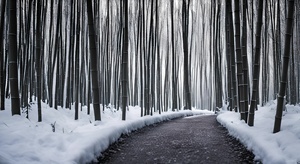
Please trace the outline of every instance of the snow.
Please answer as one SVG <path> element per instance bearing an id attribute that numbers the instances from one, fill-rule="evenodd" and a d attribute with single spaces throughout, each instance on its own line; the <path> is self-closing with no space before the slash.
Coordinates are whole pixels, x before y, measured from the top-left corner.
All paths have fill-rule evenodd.
<path id="1" fill-rule="evenodd" d="M 16 164 L 20 163 L 24 164 L 47 163 L 63 163 L 67 164 L 84 163 L 96 160 L 96 157 L 123 134 L 125 134 L 151 124 L 175 118 L 188 116 L 197 117 L 204 114 L 215 114 L 207 110 L 181 110 L 177 112 L 168 111 L 161 114 L 155 113 L 151 116 L 140 117 L 140 107 L 128 107 L 126 122 L 121 120 L 122 113 L 112 108 L 106 108 L 102 115 L 102 121 L 94 121 L 93 110 L 91 105 L 91 115 L 87 115 L 86 106 L 79 114 L 79 120 L 74 121 L 74 110 L 64 109 L 60 108 L 57 110 L 51 108 L 46 104 L 42 104 L 43 122 L 37 122 L 37 104 L 32 104 L 28 119 L 25 118 L 25 112 L 18 116 L 11 116 L 10 105 L 10 100 L 6 100 L 6 110 L 0 112 L 0 164 Z M 300 106 L 296 106 L 286 105 L 287 110 L 283 114 L 282 126 L 280 132 L 272 134 L 276 109 L 276 101 L 272 101 L 263 107 L 260 107 L 255 113 L 254 127 L 250 127 L 243 121 L 241 121 L 239 113 L 232 112 L 223 110 L 218 114 L 217 119 L 223 126 L 227 128 L 230 134 L 239 140 L 250 150 L 255 154 L 255 159 L 261 161 L 265 164 L 295 164 L 300 163 Z M 55 132 L 53 132 L 53 124 L 55 127 Z"/>
<path id="2" fill-rule="evenodd" d="M 177 112 L 164 112 L 161 114 L 155 113 L 151 116 L 140 117 L 140 107 L 130 107 L 126 113 L 127 117 L 125 122 L 121 120 L 121 112 L 111 108 L 106 108 L 102 115 L 102 121 L 94 121 L 93 109 L 91 105 L 91 115 L 87 115 L 87 108 L 83 106 L 83 110 L 79 114 L 79 120 L 74 121 L 74 110 L 64 109 L 60 108 L 57 110 L 51 108 L 46 104 L 42 104 L 43 122 L 37 122 L 37 107 L 36 103 L 31 105 L 31 109 L 29 113 L 29 120 L 23 112 L 20 116 L 11 116 L 10 105 L 10 100 L 6 100 L 6 110 L 0 112 L 0 164 L 16 164 L 20 163 L 24 164 L 47 163 L 57 164 L 62 163 L 66 164 L 85 163 L 95 160 L 97 156 L 120 137 L 123 133 L 125 134 L 151 124 L 179 117 L 192 115 L 213 114 L 213 112 L 206 110 L 181 110 Z M 55 132 L 52 131 L 53 124 L 55 127 Z"/>
<path id="3" fill-rule="evenodd" d="M 228 129 L 229 134 L 233 136 L 239 140 L 250 150 L 254 153 L 256 159 L 261 161 L 265 164 L 295 164 L 300 163 L 300 120 L 300 106 L 286 105 L 287 110 L 283 114 L 282 123 L 280 132 L 274 134 L 273 131 L 274 122 L 276 110 L 276 101 L 272 101 L 263 107 L 260 107 L 255 113 L 254 127 L 249 127 L 245 122 L 240 120 L 240 114 L 238 113 L 227 111 L 221 111 L 217 117 L 218 122 Z"/>

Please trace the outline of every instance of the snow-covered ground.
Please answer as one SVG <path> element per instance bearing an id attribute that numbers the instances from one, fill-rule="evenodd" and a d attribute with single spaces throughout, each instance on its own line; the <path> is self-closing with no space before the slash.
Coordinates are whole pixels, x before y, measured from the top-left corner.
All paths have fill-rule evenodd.
<path id="1" fill-rule="evenodd" d="M 245 122 L 240 120 L 240 115 L 237 113 L 227 111 L 223 111 L 218 115 L 217 119 L 221 124 L 227 128 L 230 134 L 238 139 L 250 150 L 255 154 L 255 158 L 261 160 L 265 164 L 300 164 L 300 106 L 295 106 L 287 105 L 287 110 L 282 114 L 284 115 L 282 121 L 281 131 L 275 134 L 272 133 L 273 129 L 276 110 L 276 101 L 273 101 L 263 107 L 259 107 L 258 111 L 255 112 L 255 118 L 254 127 L 249 127 Z"/>
<path id="2" fill-rule="evenodd" d="M 128 133 L 148 125 L 166 120 L 190 115 L 207 114 L 212 114 L 214 113 L 206 110 L 185 110 L 177 112 L 165 112 L 160 115 L 156 113 L 152 116 L 140 117 L 140 108 L 131 106 L 127 112 L 127 121 L 121 121 L 121 112 L 114 109 L 107 108 L 102 114 L 102 121 L 94 121 L 93 111 L 91 106 L 91 115 L 87 115 L 85 107 L 79 114 L 79 120 L 74 121 L 74 110 L 64 109 L 56 110 L 43 103 L 42 106 L 43 122 L 37 122 L 37 108 L 36 103 L 32 105 L 29 115 L 29 119 L 25 119 L 25 113 L 20 116 L 11 116 L 10 105 L 10 100 L 6 100 L 6 110 L 0 112 L 0 164 L 42 164 L 40 163 L 62 164 L 85 163 L 93 160 L 112 143 L 116 141 L 120 137 L 122 133 Z M 55 124 L 55 132 L 52 131 Z"/>
<path id="3" fill-rule="evenodd" d="M 43 122 L 37 122 L 37 108 L 36 103 L 32 105 L 29 115 L 29 119 L 25 119 L 25 113 L 20 116 L 11 116 L 10 105 L 10 101 L 6 99 L 6 111 L 0 111 L 0 164 L 10 164 L 59 163 L 69 164 L 76 163 L 85 163 L 93 160 L 112 143 L 116 141 L 121 135 L 154 123 L 179 117 L 202 114 L 212 114 L 214 113 L 206 110 L 184 110 L 177 112 L 166 112 L 160 115 L 156 113 L 152 116 L 140 117 L 140 108 L 131 106 L 127 112 L 127 121 L 121 121 L 121 112 L 111 108 L 106 108 L 102 115 L 102 121 L 94 121 L 93 111 L 91 107 L 91 115 L 86 115 L 86 106 L 79 114 L 79 120 L 74 121 L 74 110 L 62 109 L 57 110 L 50 108 L 46 104 L 42 104 Z M 240 120 L 240 114 L 227 111 L 221 111 L 216 119 L 227 128 L 230 134 L 238 139 L 250 150 L 255 154 L 255 158 L 262 161 L 265 164 L 295 164 L 300 163 L 300 106 L 292 106 L 288 105 L 283 117 L 281 131 L 275 134 L 272 133 L 276 109 L 276 101 L 272 101 L 267 105 L 258 109 L 255 114 L 255 123 L 254 127 L 249 127 L 245 122 Z M 55 132 L 53 132 L 53 124 L 55 128 Z"/>

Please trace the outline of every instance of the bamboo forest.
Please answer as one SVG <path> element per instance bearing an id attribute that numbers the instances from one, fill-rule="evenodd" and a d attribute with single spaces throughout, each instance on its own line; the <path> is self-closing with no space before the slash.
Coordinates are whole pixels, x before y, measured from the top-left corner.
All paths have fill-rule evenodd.
<path id="1" fill-rule="evenodd" d="M 296 0 L 0 0 L 0 163 L 142 163 L 181 163 L 300 163 L 300 128 L 300 2 Z M 223 153 L 209 152 L 206 157 L 204 152 L 214 150 L 217 145 L 222 145 L 216 149 Z M 235 151 L 236 155 L 225 147 L 241 148 Z M 202 144 L 211 146 L 204 149 Z M 235 158 L 226 155 L 227 151 Z M 132 146 L 124 147 L 132 142 Z"/>

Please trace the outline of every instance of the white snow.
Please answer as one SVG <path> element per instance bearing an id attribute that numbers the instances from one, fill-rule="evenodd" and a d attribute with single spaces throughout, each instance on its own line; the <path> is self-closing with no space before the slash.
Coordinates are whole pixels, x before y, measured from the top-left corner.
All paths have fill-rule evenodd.
<path id="1" fill-rule="evenodd" d="M 107 108 L 101 113 L 102 117 L 102 121 L 94 121 L 93 110 L 91 106 L 91 115 L 87 115 L 86 106 L 79 114 L 79 120 L 74 121 L 74 107 L 72 107 L 73 110 L 59 108 L 58 110 L 51 108 L 46 104 L 42 104 L 43 122 L 37 122 L 37 104 L 32 104 L 29 116 L 29 120 L 25 118 L 24 112 L 19 116 L 11 116 L 10 105 L 10 100 L 6 100 L 6 110 L 0 112 L 0 164 L 32 164 L 39 163 L 63 164 L 85 163 L 96 159 L 97 156 L 120 137 L 122 133 L 128 133 L 148 125 L 166 120 L 190 115 L 211 114 L 214 113 L 206 110 L 181 110 L 178 112 L 165 112 L 160 115 L 156 113 L 152 116 L 140 117 L 140 107 L 130 107 L 127 113 L 126 121 L 121 121 L 121 111 L 116 111 L 115 109 Z M 51 124 L 55 124 L 55 132 L 52 132 Z"/>
<path id="2" fill-rule="evenodd" d="M 221 111 L 217 118 L 220 123 L 228 129 L 229 134 L 233 136 L 242 142 L 249 150 L 253 151 L 256 159 L 261 160 L 265 164 L 300 164 L 300 106 L 295 106 L 287 105 L 287 111 L 284 111 L 282 121 L 281 131 L 274 134 L 273 131 L 274 122 L 276 110 L 276 101 L 272 101 L 265 106 L 259 108 L 255 113 L 254 127 L 249 127 L 245 122 L 240 120 L 240 114 L 238 113 L 227 111 Z"/>
<path id="3" fill-rule="evenodd" d="M 59 110 L 52 109 L 46 104 L 42 104 L 43 122 L 37 122 L 37 108 L 36 104 L 32 104 L 29 116 L 30 119 L 26 119 L 24 113 L 20 116 L 11 116 L 10 105 L 10 100 L 6 100 L 6 110 L 0 112 L 0 164 L 18 164 L 51 163 L 55 164 L 61 163 L 68 164 L 89 162 L 96 159 L 97 156 L 120 137 L 122 133 L 128 133 L 148 125 L 170 119 L 192 115 L 210 114 L 214 113 L 206 110 L 181 110 L 177 112 L 165 112 L 160 115 L 156 113 L 152 116 L 140 117 L 140 107 L 130 107 L 127 113 L 127 121 L 121 121 L 121 112 L 111 108 L 106 108 L 104 112 L 101 112 L 102 117 L 102 121 L 94 121 L 93 110 L 91 106 L 91 115 L 86 114 L 86 106 L 79 114 L 79 120 L 74 121 L 74 106 L 72 110 L 59 108 Z M 255 158 L 261 161 L 265 164 L 295 164 L 300 163 L 300 106 L 295 106 L 287 105 L 287 111 L 284 112 L 282 122 L 281 131 L 275 134 L 272 134 L 276 109 L 276 101 L 272 101 L 264 107 L 260 107 L 255 113 L 255 118 L 254 127 L 250 127 L 243 121 L 241 121 L 239 113 L 222 110 L 218 115 L 217 119 L 221 124 L 227 128 L 230 134 L 239 140 L 250 150 L 255 154 Z M 52 132 L 51 124 L 55 124 L 55 132 Z"/>

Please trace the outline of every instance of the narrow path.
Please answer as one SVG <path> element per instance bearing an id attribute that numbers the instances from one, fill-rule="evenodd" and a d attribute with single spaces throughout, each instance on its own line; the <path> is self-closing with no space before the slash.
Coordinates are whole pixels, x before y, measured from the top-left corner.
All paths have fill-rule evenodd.
<path id="1" fill-rule="evenodd" d="M 232 137 L 228 135 L 227 130 L 218 123 L 214 114 L 209 116 L 195 116 L 177 119 L 163 123 L 152 125 L 132 133 L 128 136 L 122 136 L 116 144 L 112 145 L 109 149 L 102 153 L 103 157 L 99 157 L 100 163 L 124 164 L 126 163 L 130 164 L 165 163 L 192 163 L 199 164 L 203 163 L 208 164 L 229 163 L 227 164 L 242 163 L 259 163 L 254 161 L 253 160 L 254 156 L 251 152 L 247 151 L 245 147 Z"/>

